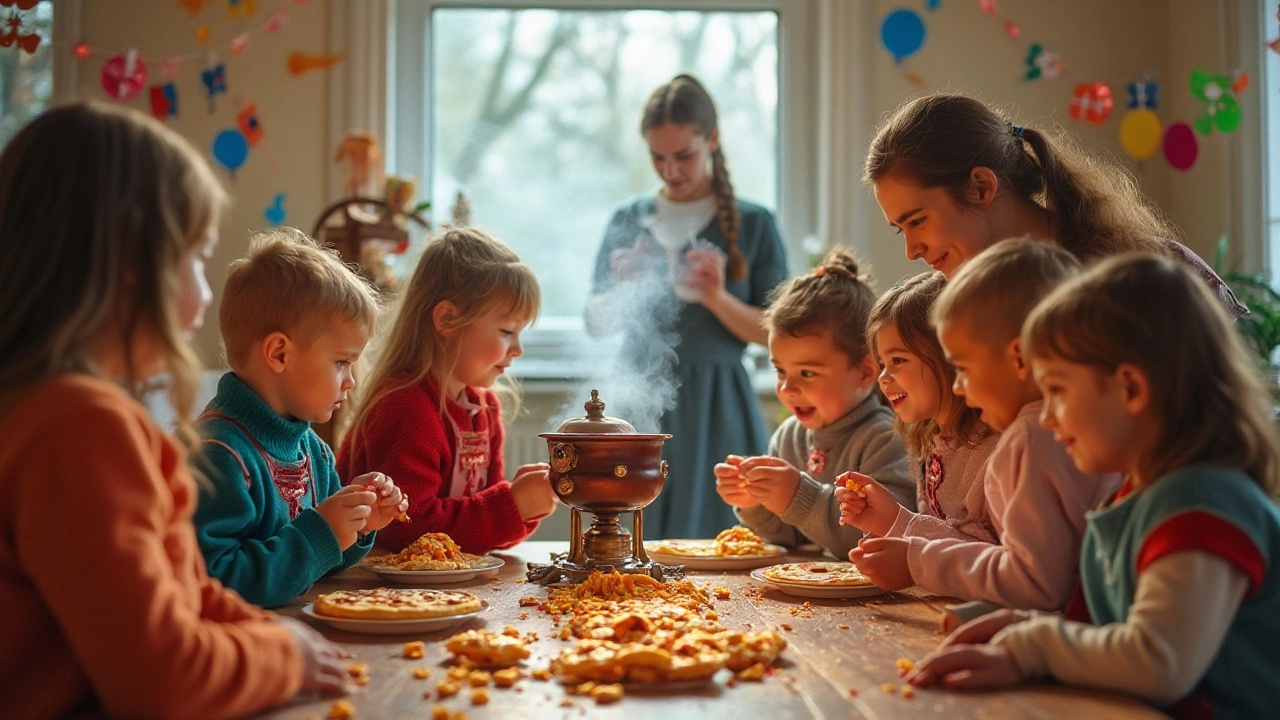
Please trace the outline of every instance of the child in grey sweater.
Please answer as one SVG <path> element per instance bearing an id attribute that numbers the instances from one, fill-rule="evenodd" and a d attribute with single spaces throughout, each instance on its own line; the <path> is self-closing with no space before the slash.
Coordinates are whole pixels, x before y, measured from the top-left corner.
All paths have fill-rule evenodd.
<path id="1" fill-rule="evenodd" d="M 792 413 L 773 434 L 767 456 L 743 458 L 733 455 L 714 467 L 718 492 L 742 522 L 766 541 L 789 547 L 813 541 L 842 560 L 864 535 L 858 528 L 840 524 L 840 507 L 834 495 L 834 479 L 843 472 L 855 471 L 875 478 L 899 503 L 914 509 L 916 502 L 916 486 L 902 441 L 894 431 L 892 411 L 882 404 L 875 386 L 880 371 L 866 343 L 865 323 L 877 297 L 859 272 L 857 262 L 847 251 L 836 249 L 809 275 L 792 279 L 780 287 L 765 314 L 771 358 L 777 371 L 776 395 Z"/>

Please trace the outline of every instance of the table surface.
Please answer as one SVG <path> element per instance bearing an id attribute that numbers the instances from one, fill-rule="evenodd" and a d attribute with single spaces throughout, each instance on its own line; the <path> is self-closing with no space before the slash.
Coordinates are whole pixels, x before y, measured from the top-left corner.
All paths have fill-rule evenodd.
<path id="1" fill-rule="evenodd" d="M 499 573 L 440 587 L 466 590 L 489 602 L 489 610 L 460 626 L 435 633 L 383 636 L 346 633 L 308 619 L 314 626 L 353 655 L 349 663 L 367 663 L 370 683 L 346 696 L 356 707 L 356 719 L 428 717 L 438 703 L 471 719 L 527 717 L 566 718 L 588 717 L 641 719 L 758 717 L 766 711 L 771 720 L 795 718 L 1033 718 L 1088 717 L 1092 719 L 1166 717 L 1152 708 L 1127 697 L 1048 684 L 1031 685 L 996 693 L 958 693 L 937 689 L 918 689 L 912 698 L 903 697 L 895 663 L 899 658 L 918 659 L 934 649 L 943 637 L 939 629 L 942 607 L 954 600 L 912 590 L 859 599 L 808 599 L 789 596 L 749 577 L 749 571 L 719 572 L 687 571 L 688 578 L 730 588 L 731 598 L 714 602 L 722 624 L 731 629 L 777 630 L 789 641 L 775 673 L 758 683 L 744 682 L 728 687 L 726 670 L 707 686 L 675 692 L 631 692 L 615 704 L 597 705 L 587 697 L 569 697 L 562 686 L 523 677 L 514 689 L 490 688 L 488 705 L 472 706 L 469 687 L 445 701 L 435 698 L 435 686 L 448 670 L 444 640 L 468 628 L 500 630 L 507 625 L 539 634 L 523 669 L 544 668 L 568 643 L 554 637 L 555 628 L 546 613 L 518 606 L 519 597 L 546 597 L 545 588 L 524 581 L 527 562 L 546 562 L 550 553 L 567 551 L 567 542 L 529 542 L 494 554 L 506 561 Z M 356 568 L 320 581 L 304 596 L 278 612 L 302 618 L 301 608 L 318 594 L 339 589 L 374 588 L 384 584 L 376 575 Z M 310 694 L 259 717 L 298 720 L 324 718 L 334 698 Z M 426 657 L 409 661 L 401 655 L 405 641 L 426 640 Z M 431 667 L 429 679 L 413 678 L 413 667 Z M 814 553 L 792 553 L 790 560 L 813 560 Z M 742 592 L 751 586 L 763 591 L 755 598 Z M 884 684 L 893 684 L 896 692 L 885 692 Z"/>

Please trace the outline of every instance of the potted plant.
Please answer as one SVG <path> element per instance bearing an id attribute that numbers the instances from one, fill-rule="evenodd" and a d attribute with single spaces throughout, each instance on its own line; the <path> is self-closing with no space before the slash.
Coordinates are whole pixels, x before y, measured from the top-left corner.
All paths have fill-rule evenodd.
<path id="1" fill-rule="evenodd" d="M 1280 396 L 1280 368 L 1275 361 L 1276 350 L 1280 345 L 1280 294 L 1270 283 L 1269 273 L 1264 270 L 1249 272 L 1240 271 L 1236 263 L 1229 268 L 1224 267 L 1229 249 L 1228 239 L 1225 233 L 1219 240 L 1215 249 L 1213 265 L 1214 269 L 1249 310 L 1249 314 L 1236 320 L 1235 326 L 1255 350 L 1260 364 L 1264 371 L 1273 393 Z"/>

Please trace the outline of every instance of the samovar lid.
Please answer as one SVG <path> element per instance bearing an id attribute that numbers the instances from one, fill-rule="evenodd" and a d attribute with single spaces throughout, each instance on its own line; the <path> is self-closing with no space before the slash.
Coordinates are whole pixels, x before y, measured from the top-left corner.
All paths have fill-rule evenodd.
<path id="1" fill-rule="evenodd" d="M 563 434 L 573 433 L 582 434 L 618 433 L 636 434 L 636 429 L 628 421 L 615 417 L 604 416 L 605 403 L 599 400 L 598 390 L 592 389 L 591 394 L 591 399 L 583 405 L 587 416 L 566 420 L 555 432 Z"/>

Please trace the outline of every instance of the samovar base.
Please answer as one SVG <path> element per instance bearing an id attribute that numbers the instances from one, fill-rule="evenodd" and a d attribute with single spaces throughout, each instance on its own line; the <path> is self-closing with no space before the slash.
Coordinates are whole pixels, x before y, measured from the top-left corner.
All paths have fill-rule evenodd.
<path id="1" fill-rule="evenodd" d="M 684 579 L 684 565 L 667 565 L 652 561 L 642 561 L 632 558 L 619 563 L 608 564 L 589 562 L 585 565 L 568 561 L 568 553 L 552 553 L 550 564 L 528 563 L 527 578 L 529 582 L 545 585 L 551 585 L 564 581 L 575 583 L 583 582 L 593 572 L 632 574 L 648 575 L 661 582 Z"/>

